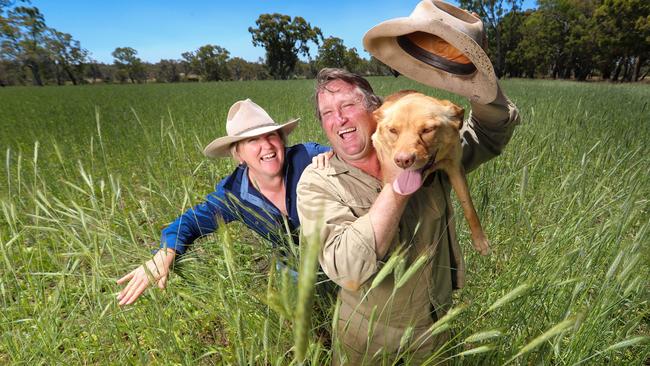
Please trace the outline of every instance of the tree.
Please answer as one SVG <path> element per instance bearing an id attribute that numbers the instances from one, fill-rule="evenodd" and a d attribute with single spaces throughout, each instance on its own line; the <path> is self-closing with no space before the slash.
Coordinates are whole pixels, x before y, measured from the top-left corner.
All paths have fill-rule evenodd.
<path id="1" fill-rule="evenodd" d="M 82 78 L 84 65 L 88 52 L 80 46 L 79 42 L 73 39 L 71 35 L 56 30 L 47 26 L 44 19 L 38 8 L 22 6 L 14 6 L 17 2 L 30 3 L 26 0 L 20 1 L 0 0 L 0 47 L 2 51 L 0 57 L 5 66 L 19 64 L 20 68 L 10 67 L 9 69 L 12 74 L 11 80 L 23 80 L 23 70 L 31 70 L 31 78 L 34 85 L 42 85 L 53 75 L 56 79 L 58 84 L 64 84 L 65 80 L 69 79 L 75 84 Z"/>
<path id="2" fill-rule="evenodd" d="M 265 73 L 265 67 L 263 63 L 258 63 L 250 62 L 238 57 L 236 57 L 229 60 L 227 65 L 230 72 L 231 78 L 233 80 L 258 80 L 265 79 L 268 77 Z"/>
<path id="3" fill-rule="evenodd" d="M 230 71 L 227 65 L 229 58 L 229 53 L 225 48 L 215 45 L 208 44 L 201 47 L 195 51 L 185 52 L 181 55 L 183 59 L 181 65 L 187 78 L 190 73 L 194 73 L 201 76 L 203 80 L 212 81 L 227 80 L 230 76 Z"/>
<path id="4" fill-rule="evenodd" d="M 501 21 L 508 11 L 516 15 L 521 8 L 522 0 L 460 0 L 460 6 L 478 14 L 484 25 L 489 41 L 487 50 L 491 57 L 495 68 L 496 75 L 500 77 L 504 74 L 505 66 L 505 56 L 508 50 L 504 48 L 502 37 L 504 25 L 509 24 Z"/>
<path id="5" fill-rule="evenodd" d="M 620 75 L 623 80 L 636 81 L 641 78 L 641 70 L 650 58 L 650 3 L 645 0 L 604 0 L 597 8 L 594 15 L 596 24 L 596 37 L 599 50 L 599 56 L 597 62 L 604 76 L 608 76 L 612 80 L 617 81 Z"/>
<path id="6" fill-rule="evenodd" d="M 346 51 L 346 56 L 347 68 L 348 70 L 359 74 L 363 73 L 364 64 L 364 60 L 358 55 L 356 48 L 352 47 Z"/>
<path id="7" fill-rule="evenodd" d="M 225 48 L 215 45 L 208 44 L 200 47 L 193 55 L 191 59 L 191 63 L 193 67 L 204 80 L 211 81 L 216 81 L 227 80 L 229 77 L 229 71 L 227 65 L 230 53 Z"/>
<path id="8" fill-rule="evenodd" d="M 87 68 L 85 68 L 85 74 L 84 76 L 90 79 L 91 83 L 95 83 L 97 80 L 101 80 L 105 77 L 104 76 L 101 70 L 99 63 L 95 60 L 89 57 L 88 59 Z"/>
<path id="9" fill-rule="evenodd" d="M 316 61 L 318 68 L 330 67 L 343 68 L 353 72 L 361 72 L 362 60 L 359 56 L 355 48 L 348 49 L 344 44 L 342 39 L 335 37 L 329 37 L 324 39 L 322 44 L 319 48 L 319 52 Z"/>
<path id="10" fill-rule="evenodd" d="M 392 75 L 391 69 L 372 55 L 369 61 L 368 61 L 366 66 L 367 70 L 367 74 L 373 75 L 384 76 L 388 76 Z"/>
<path id="11" fill-rule="evenodd" d="M 324 39 L 322 44 L 319 48 L 319 52 L 316 60 L 319 68 L 329 67 L 340 68 L 347 68 L 347 47 L 343 43 L 342 39 L 335 37 L 329 37 Z"/>
<path id="12" fill-rule="evenodd" d="M 49 36 L 46 41 L 57 69 L 57 78 L 61 86 L 60 69 L 65 73 L 73 84 L 77 85 L 79 81 L 83 76 L 83 72 L 84 66 L 87 61 L 88 51 L 82 48 L 79 41 L 73 39 L 70 34 L 60 32 L 54 29 L 49 29 Z"/>
<path id="13" fill-rule="evenodd" d="M 156 81 L 159 82 L 163 81 L 169 83 L 180 82 L 180 71 L 179 62 L 175 60 L 170 60 L 162 59 L 159 63 L 157 68 L 156 77 Z"/>
<path id="14" fill-rule="evenodd" d="M 276 13 L 273 14 L 264 14 L 260 15 L 256 22 L 257 28 L 249 27 L 248 30 L 252 36 L 252 42 L 254 46 L 261 46 L 265 48 L 266 52 L 266 63 L 271 75 L 276 79 L 287 79 L 293 73 L 300 53 L 310 59 L 308 42 L 312 40 L 317 46 L 322 38 L 322 31 L 317 27 L 313 27 L 301 17 L 292 18 L 289 16 Z"/>
<path id="15" fill-rule="evenodd" d="M 48 52 L 44 47 L 45 32 L 47 28 L 43 16 L 37 8 L 19 6 L 9 11 L 7 17 L 2 17 L 2 42 L 1 46 L 3 58 L 10 60 L 14 60 L 20 63 L 31 71 L 33 84 L 39 86 L 43 85 L 41 73 L 42 66 L 46 61 L 48 57 Z"/>
<path id="16" fill-rule="evenodd" d="M 137 57 L 137 51 L 130 47 L 118 47 L 111 53 L 114 58 L 114 63 L 121 75 L 116 75 L 120 81 L 124 81 L 128 77 L 132 83 L 141 82 L 146 80 L 146 74 L 144 66 L 141 59 Z"/>

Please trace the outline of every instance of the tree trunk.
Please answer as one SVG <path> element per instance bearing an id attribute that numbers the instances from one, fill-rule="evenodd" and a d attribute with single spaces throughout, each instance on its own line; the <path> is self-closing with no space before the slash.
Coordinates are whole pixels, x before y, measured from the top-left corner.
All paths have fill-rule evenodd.
<path id="1" fill-rule="evenodd" d="M 639 81 L 643 80 L 648 74 L 649 72 L 650 74 L 650 70 L 648 70 L 640 77 Z"/>
<path id="2" fill-rule="evenodd" d="M 497 65 L 495 72 L 497 77 L 500 78 L 503 76 L 503 62 L 504 58 L 502 54 L 501 36 L 498 25 L 495 27 L 496 51 L 497 55 L 496 56 L 497 60 L 496 61 L 496 67 Z"/>
<path id="3" fill-rule="evenodd" d="M 620 59 L 616 62 L 616 66 L 613 74 L 610 80 L 615 82 L 619 80 L 618 79 L 621 69 L 621 65 L 623 61 L 624 60 Z"/>
<path id="4" fill-rule="evenodd" d="M 622 81 L 630 81 L 630 65 L 631 61 L 630 58 L 626 57 L 625 59 L 624 66 L 624 70 L 622 78 Z"/>
<path id="5" fill-rule="evenodd" d="M 64 85 L 64 82 L 61 69 L 60 64 L 54 63 L 55 73 L 57 84 L 57 85 L 61 86 Z"/>
<path id="6" fill-rule="evenodd" d="M 645 63 L 645 61 L 642 56 L 637 56 L 634 65 L 632 76 L 632 81 L 634 82 L 639 81 L 640 74 L 641 70 L 641 66 Z"/>
<path id="7" fill-rule="evenodd" d="M 31 60 L 30 59 L 27 63 L 27 67 L 31 70 L 33 78 L 33 84 L 37 86 L 43 86 L 43 83 L 40 74 L 40 70 L 38 65 L 35 61 Z"/>
<path id="8" fill-rule="evenodd" d="M 77 85 L 78 83 L 76 78 L 74 75 L 74 74 L 68 65 L 64 65 L 63 68 L 70 80 L 72 81 L 73 85 Z"/>

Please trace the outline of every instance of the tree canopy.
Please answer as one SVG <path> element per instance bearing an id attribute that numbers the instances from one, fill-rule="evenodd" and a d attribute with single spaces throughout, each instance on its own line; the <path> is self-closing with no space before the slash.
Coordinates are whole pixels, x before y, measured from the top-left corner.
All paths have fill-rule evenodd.
<path id="1" fill-rule="evenodd" d="M 298 55 L 301 54 L 310 59 L 308 42 L 312 42 L 318 45 L 322 39 L 322 33 L 319 27 L 313 27 L 301 17 L 297 16 L 292 19 L 290 16 L 277 13 L 272 14 L 261 14 L 256 21 L 257 28 L 249 27 L 248 30 L 252 36 L 252 41 L 254 46 L 261 46 L 265 48 L 266 52 L 266 63 L 269 69 L 270 74 L 276 79 L 287 79 L 293 72 L 298 61 Z"/>
<path id="2" fill-rule="evenodd" d="M 147 75 L 141 59 L 137 57 L 137 51 L 130 47 L 118 47 L 111 53 L 114 58 L 114 63 L 117 67 L 120 74 L 118 78 L 123 81 L 127 76 L 131 81 L 133 83 L 146 81 Z"/>

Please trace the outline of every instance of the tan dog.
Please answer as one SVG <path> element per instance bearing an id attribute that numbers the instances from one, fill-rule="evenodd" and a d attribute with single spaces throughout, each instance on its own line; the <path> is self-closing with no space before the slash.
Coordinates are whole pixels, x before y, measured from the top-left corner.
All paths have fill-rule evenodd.
<path id="1" fill-rule="evenodd" d="M 393 182 L 394 191 L 403 194 L 411 194 L 420 188 L 427 175 L 435 170 L 440 169 L 446 172 L 462 206 L 466 218 L 469 224 L 474 247 L 483 255 L 489 254 L 489 243 L 482 228 L 477 214 L 470 196 L 463 167 L 461 163 L 462 152 L 459 132 L 463 122 L 464 110 L 447 100 L 439 100 L 414 91 L 406 90 L 390 95 L 374 113 L 377 123 L 377 129 L 372 138 L 376 150 L 382 167 L 394 164 L 403 170 Z"/>

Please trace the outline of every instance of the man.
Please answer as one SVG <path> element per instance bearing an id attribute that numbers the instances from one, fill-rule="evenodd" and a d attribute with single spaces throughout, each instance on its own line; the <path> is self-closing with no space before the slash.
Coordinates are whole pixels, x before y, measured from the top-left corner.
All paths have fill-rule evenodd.
<path id="1" fill-rule="evenodd" d="M 399 173 L 397 166 L 390 171 L 382 171 L 371 141 L 376 125 L 371 113 L 381 105 L 381 99 L 375 95 L 369 83 L 360 76 L 340 69 L 323 69 L 317 76 L 316 96 L 317 114 L 335 153 L 326 169 L 306 168 L 298 185 L 298 212 L 302 226 L 302 238 L 317 236 L 321 244 L 319 263 L 329 278 L 341 287 L 339 292 L 340 310 L 334 335 L 343 348 L 334 352 L 333 362 L 354 365 L 366 363 L 375 364 L 380 357 L 392 361 L 400 357 L 412 364 L 422 363 L 445 343 L 449 336 L 444 332 L 432 336 L 426 331 L 450 308 L 452 290 L 464 285 L 464 261 L 455 235 L 449 183 L 446 175 L 438 171 L 431 173 L 421 188 L 409 197 L 394 192 L 391 182 Z M 494 82 L 494 87 L 478 86 L 466 77 L 454 78 L 455 69 L 465 72 L 449 61 L 434 63 L 445 82 L 428 74 L 420 75 L 421 66 L 410 68 L 403 64 L 411 62 L 427 62 L 431 57 L 416 61 L 391 49 L 382 60 L 402 73 L 430 85 L 446 88 L 470 97 L 472 111 L 461 132 L 464 166 L 467 172 L 500 153 L 509 139 L 518 120 L 517 109 L 502 93 L 495 78 L 485 74 L 493 69 L 486 67 L 481 55 L 471 54 L 467 60 L 480 68 L 472 77 L 482 77 Z M 414 37 L 410 45 L 397 42 L 385 42 L 388 48 L 400 44 L 400 51 L 412 56 L 429 50 Z M 405 258 L 404 266 L 383 278 L 375 278 L 383 266 L 393 255 Z M 386 28 L 376 32 L 376 27 L 365 36 L 364 43 L 371 54 L 383 56 L 375 47 L 377 38 L 368 39 L 369 35 L 387 36 Z M 444 48 L 443 57 L 466 47 L 435 37 L 435 49 Z M 408 279 L 395 273 L 407 271 L 423 255 L 425 260 L 409 274 Z M 430 1 L 423 1 L 414 12 L 432 11 Z M 419 37 L 421 32 L 437 33 L 438 29 L 419 29 L 415 26 L 408 29 Z M 482 40 L 482 31 L 474 35 L 473 47 L 480 49 L 475 40 Z M 421 45 L 424 51 L 412 52 L 413 48 Z M 424 18 L 421 14 L 412 21 L 420 21 Z M 454 12 L 446 8 L 444 17 Z M 453 67 L 445 71 L 445 62 Z M 404 23 L 394 29 L 404 30 Z"/>

